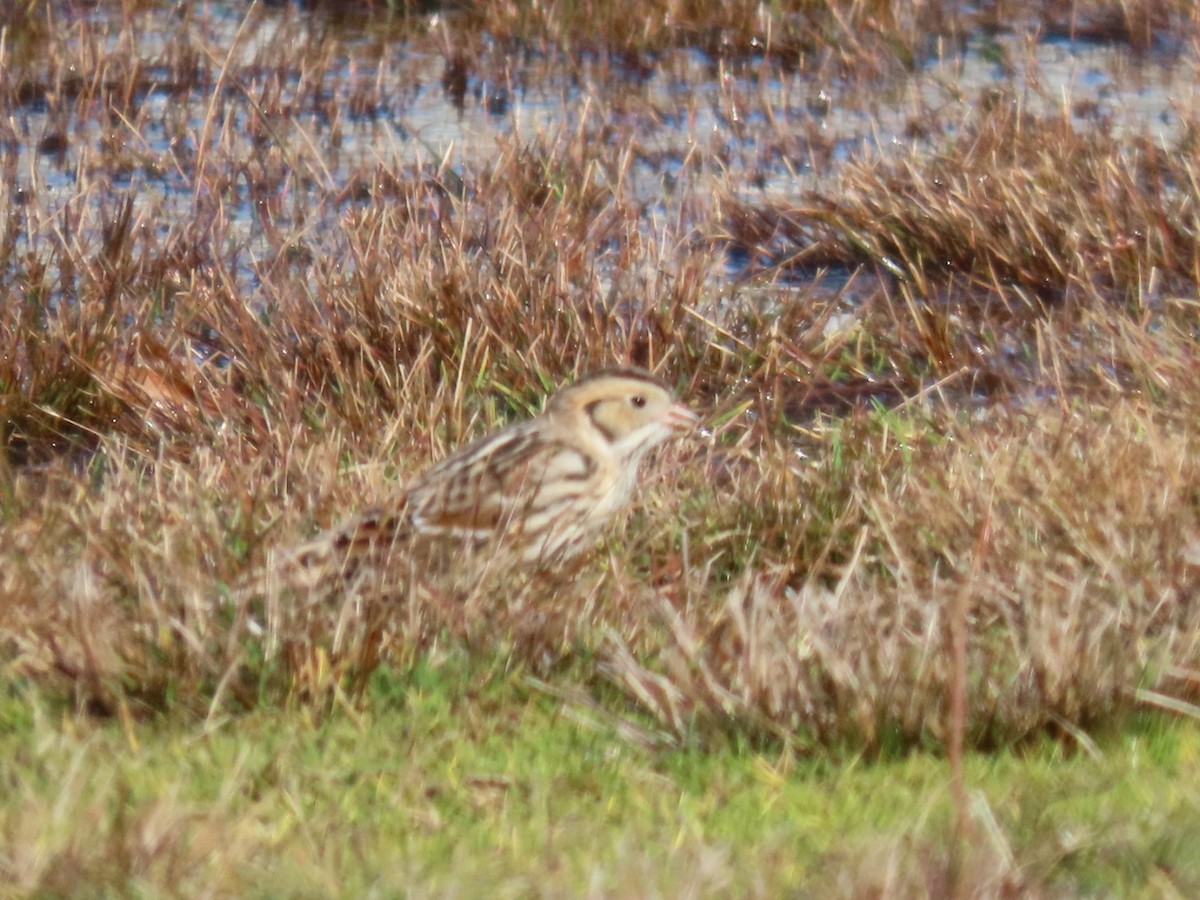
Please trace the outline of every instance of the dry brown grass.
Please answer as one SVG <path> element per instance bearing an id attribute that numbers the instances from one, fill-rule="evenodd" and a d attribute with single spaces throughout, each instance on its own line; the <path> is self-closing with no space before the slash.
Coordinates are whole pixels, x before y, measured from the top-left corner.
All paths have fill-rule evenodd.
<path id="1" fill-rule="evenodd" d="M 874 465 L 851 464 L 863 482 L 847 490 L 837 524 L 843 540 L 770 554 L 723 593 L 703 581 L 688 591 L 688 604 L 659 601 L 665 628 L 647 665 L 645 648 L 614 637 L 617 652 L 607 670 L 677 733 L 751 730 L 809 741 L 874 745 L 945 740 L 951 659 L 948 615 L 960 598 L 968 608 L 969 741 L 976 746 L 1008 742 L 1044 727 L 1101 722 L 1129 708 L 1133 686 L 1153 681 L 1172 665 L 1195 666 L 1197 647 L 1197 471 L 1190 448 L 1196 436 L 1191 415 L 1165 420 L 1124 397 L 1109 407 L 995 411 L 971 423 L 941 424 L 938 441 L 918 449 L 885 432 L 868 437 L 862 449 Z M 803 533 L 806 519 L 822 515 L 786 502 Z M 743 534 L 762 521 L 762 510 L 745 507 Z M 790 478 L 815 485 L 826 473 L 796 472 Z M 692 553 L 703 560 L 712 550 L 692 545 Z"/>
<path id="2" fill-rule="evenodd" d="M 695 148 L 665 186 L 666 170 L 630 108 L 658 123 L 651 101 L 596 98 L 570 127 L 502 141 L 489 160 L 449 166 L 430 155 L 408 159 L 371 117 L 391 101 L 375 81 L 338 65 L 338 40 L 286 18 L 275 37 L 237 55 L 182 28 L 153 66 L 126 52 L 137 25 L 45 36 L 39 61 L 9 60 L 3 106 L 48 125 L 46 134 L 8 134 L 0 190 L 2 481 L 0 647 L 7 670 L 58 685 L 98 712 L 249 706 L 286 695 L 322 703 L 358 688 L 380 663 L 403 667 L 447 641 L 551 675 L 561 663 L 600 654 L 603 672 L 680 739 L 749 732 L 794 743 L 943 741 L 947 731 L 949 608 L 958 601 L 968 610 L 968 741 L 1004 743 L 1048 726 L 1072 733 L 1127 709 L 1139 684 L 1187 693 L 1199 667 L 1200 469 L 1196 464 L 1197 159 L 1186 136 L 1174 148 L 983 104 L 968 132 L 936 151 L 844 166 L 814 195 L 785 203 L 746 198 L 736 160 Z M 575 581 L 367 584 L 335 597 L 244 596 L 235 588 L 271 555 L 396 490 L 407 475 L 481 430 L 529 413 L 554 384 L 616 359 L 656 367 L 712 415 L 713 436 L 677 458 L 631 529 Z M 853 291 L 760 280 L 724 294 L 711 276 L 720 251 L 732 244 L 775 263 L 775 278 L 834 261 L 858 270 Z M 886 35 L 908 34 L 890 4 L 817 5 L 812 16 L 869 16 Z M 546 40 L 569 46 L 564 17 L 597 13 L 590 4 L 537 6 Z M 501 35 L 508 3 L 475 12 Z M 619 33 L 612 46 L 650 39 Z"/>
<path id="3" fill-rule="evenodd" d="M 727 198 L 727 214 L 734 239 L 753 240 L 763 235 L 792 246 L 792 256 L 778 260 L 783 266 L 810 265 L 809 258 L 881 265 L 912 280 L 923 296 L 934 294 L 947 274 L 960 274 L 1002 296 L 1007 293 L 1052 303 L 1089 302 L 1099 294 L 1138 306 L 1153 273 L 1155 289 L 1177 292 L 1194 283 L 1200 262 L 1192 236 L 1196 229 L 1194 152 L 1167 151 L 1145 136 L 1118 138 L 1104 121 L 1081 133 L 1066 112 L 1061 118 L 1030 116 L 1011 97 L 981 107 L 967 124 L 965 135 L 939 151 L 852 165 L 831 191 L 815 194 L 807 204 L 744 208 L 736 197 Z"/>

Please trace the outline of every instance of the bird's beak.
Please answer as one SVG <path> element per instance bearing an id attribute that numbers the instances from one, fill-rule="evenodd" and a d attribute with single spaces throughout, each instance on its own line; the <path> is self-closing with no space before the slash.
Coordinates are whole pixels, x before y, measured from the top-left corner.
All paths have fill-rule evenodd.
<path id="1" fill-rule="evenodd" d="M 668 424 L 673 430 L 688 431 L 695 427 L 699 420 L 699 416 L 694 412 L 681 404 L 671 405 L 666 417 Z"/>

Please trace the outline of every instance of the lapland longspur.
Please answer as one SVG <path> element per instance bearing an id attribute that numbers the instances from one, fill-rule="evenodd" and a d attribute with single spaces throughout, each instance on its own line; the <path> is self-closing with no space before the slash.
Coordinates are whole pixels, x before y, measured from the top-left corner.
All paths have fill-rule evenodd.
<path id="1" fill-rule="evenodd" d="M 641 462 L 649 451 L 677 433 L 693 428 L 699 417 L 674 399 L 666 386 L 647 372 L 630 366 L 599 370 L 552 395 L 541 414 L 489 434 L 459 449 L 410 482 L 395 504 L 369 510 L 347 524 L 296 549 L 289 556 L 289 563 L 344 579 L 363 570 L 387 567 L 392 556 L 431 542 L 443 547 L 443 556 L 453 552 L 455 542 L 493 549 L 497 555 L 530 569 L 548 569 L 567 561 L 595 544 L 605 526 L 627 507 L 636 487 Z"/>

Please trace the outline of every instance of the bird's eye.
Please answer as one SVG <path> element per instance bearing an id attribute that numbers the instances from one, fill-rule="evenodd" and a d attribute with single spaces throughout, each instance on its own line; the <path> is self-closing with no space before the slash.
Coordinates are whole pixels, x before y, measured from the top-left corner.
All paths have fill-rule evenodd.
<path id="1" fill-rule="evenodd" d="M 630 402 L 633 407 L 640 409 L 646 405 L 646 398 L 641 395 L 634 395 L 630 398 Z"/>

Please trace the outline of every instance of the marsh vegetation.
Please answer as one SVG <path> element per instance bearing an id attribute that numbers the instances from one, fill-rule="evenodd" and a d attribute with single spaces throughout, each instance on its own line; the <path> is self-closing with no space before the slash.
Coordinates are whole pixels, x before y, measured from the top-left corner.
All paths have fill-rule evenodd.
<path id="1" fill-rule="evenodd" d="M 8 754 L 0 872 L 22 892 L 66 892 L 138 878 L 148 893 L 263 890 L 286 870 L 324 894 L 386 886 L 387 839 L 352 848 L 379 802 L 409 810 L 387 825 L 411 858 L 404 883 L 471 894 L 447 874 L 466 854 L 446 830 L 479 849 L 467 870 L 485 873 L 486 833 L 458 827 L 473 815 L 517 836 L 497 866 L 510 893 L 759 892 L 806 886 L 867 895 L 1086 891 L 1109 884 L 1190 894 L 1200 882 L 1183 837 L 1197 820 L 1195 705 L 1200 688 L 1200 163 L 1196 9 L 1189 3 L 820 3 L 368 4 L 351 16 L 337 4 L 13 3 L 0 20 L 0 636 L 6 718 L 29 746 Z M 531 413 L 552 387 L 613 361 L 652 367 L 707 417 L 705 434 L 667 452 L 641 512 L 577 573 L 505 585 L 446 582 L 392 611 L 359 592 L 293 608 L 258 608 L 235 587 L 287 547 L 400 490 L 405 479 L 468 438 Z M 681 856 L 619 843 L 591 870 L 577 829 L 555 847 L 545 783 L 598 804 L 637 783 L 733 782 L 769 807 L 772 785 L 900 770 L 918 796 L 947 781 L 945 753 L 981 794 L 936 789 L 921 825 L 866 813 L 818 854 L 795 851 L 804 829 L 756 844 L 753 811 L 716 820 L 614 802 L 613 829 L 680 829 Z M 1115 824 L 1139 803 L 1135 776 L 1114 806 L 1032 820 L 1001 801 L 1053 759 L 1126 784 L 1122 759 L 1153 746 L 1146 791 L 1184 790 L 1130 833 Z M 309 806 L 300 773 L 278 761 L 313 739 L 315 763 L 362 785 L 394 750 L 414 766 L 389 793 Z M 330 761 L 331 746 L 397 723 L 397 709 L 474 769 L 450 802 L 403 780 L 450 779 L 414 732 Z M 146 754 L 149 773 L 203 746 L 224 758 L 196 778 L 142 776 L 122 763 L 100 784 L 78 774 L 116 743 Z M 613 763 L 595 778 L 511 740 L 532 766 L 497 761 L 487 735 L 517 722 L 561 752 Z M 184 846 L 229 829 L 246 838 L 213 863 Z M 296 742 L 259 760 L 252 744 L 294 726 Z M 94 847 L 72 812 L 97 808 L 107 823 Z M 884 880 L 847 861 L 873 844 Z M 312 839 L 313 823 L 349 834 L 346 845 Z"/>

